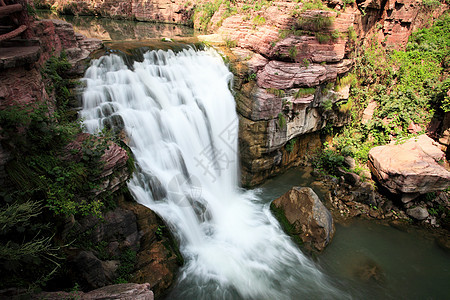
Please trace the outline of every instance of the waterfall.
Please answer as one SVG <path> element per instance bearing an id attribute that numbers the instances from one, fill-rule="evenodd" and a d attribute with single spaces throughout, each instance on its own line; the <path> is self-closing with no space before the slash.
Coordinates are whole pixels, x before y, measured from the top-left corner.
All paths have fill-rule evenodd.
<path id="1" fill-rule="evenodd" d="M 197 51 L 190 48 L 176 53 L 172 51 L 150 51 L 144 54 L 144 60 L 128 67 L 120 56 L 114 55 L 104 56 L 92 62 L 83 80 L 86 85 L 83 95 L 83 108 L 81 116 L 88 132 L 95 133 L 105 127 L 124 129 L 130 147 L 137 163 L 137 170 L 128 184 L 129 189 L 136 200 L 159 214 L 168 224 L 180 243 L 180 251 L 186 260 L 170 299 L 309 299 L 344 298 L 344 294 L 335 288 L 311 260 L 304 256 L 285 234 L 270 213 L 268 204 L 261 202 L 256 191 L 245 191 L 239 188 L 238 131 L 238 122 L 233 95 L 230 91 L 232 76 L 219 55 L 212 49 Z"/>

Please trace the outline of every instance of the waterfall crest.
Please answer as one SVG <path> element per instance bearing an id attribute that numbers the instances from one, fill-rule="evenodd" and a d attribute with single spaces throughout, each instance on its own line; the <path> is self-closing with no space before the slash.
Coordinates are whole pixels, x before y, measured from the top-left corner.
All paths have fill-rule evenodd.
<path id="1" fill-rule="evenodd" d="M 137 170 L 128 184 L 129 189 L 137 201 L 158 213 L 169 225 L 180 243 L 180 250 L 186 260 L 180 274 L 177 285 L 170 295 L 171 299 L 288 299 L 303 297 L 309 299 L 340 298 L 346 297 L 335 288 L 313 262 L 306 258 L 283 232 L 277 222 L 270 213 L 268 205 L 261 202 L 256 192 L 239 189 L 239 168 L 237 139 L 238 123 L 233 96 L 230 91 L 232 76 L 219 55 L 212 49 L 199 51 L 189 48 L 177 53 L 170 51 L 151 51 L 144 54 L 144 60 L 133 64 L 132 70 L 126 66 L 122 58 L 116 55 L 104 56 L 94 61 L 83 79 L 86 85 L 83 95 L 83 108 L 81 116 L 88 132 L 95 133 L 105 127 L 124 130 L 137 163 Z"/>

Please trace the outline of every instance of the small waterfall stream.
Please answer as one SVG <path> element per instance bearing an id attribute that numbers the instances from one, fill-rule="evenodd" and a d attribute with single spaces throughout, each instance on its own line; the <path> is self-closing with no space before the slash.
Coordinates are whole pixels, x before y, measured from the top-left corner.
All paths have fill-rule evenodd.
<path id="1" fill-rule="evenodd" d="M 180 249 L 185 259 L 177 284 L 169 299 L 324 299 L 349 298 L 346 294 L 336 289 L 311 260 L 304 256 L 285 234 L 270 213 L 268 205 L 263 203 L 255 191 L 245 191 L 239 188 L 239 167 L 237 142 L 238 122 L 234 100 L 230 90 L 232 75 L 214 50 L 197 51 L 190 48 L 176 53 L 169 51 L 153 51 L 145 53 L 143 62 L 135 62 L 131 69 L 127 67 L 122 58 L 116 55 L 104 56 L 94 61 L 83 79 L 86 85 L 83 95 L 84 106 L 81 115 L 88 132 L 96 133 L 106 126 L 120 126 L 124 128 L 137 163 L 137 170 L 128 185 L 130 190 L 137 201 L 153 210 L 163 217 L 180 242 Z"/>

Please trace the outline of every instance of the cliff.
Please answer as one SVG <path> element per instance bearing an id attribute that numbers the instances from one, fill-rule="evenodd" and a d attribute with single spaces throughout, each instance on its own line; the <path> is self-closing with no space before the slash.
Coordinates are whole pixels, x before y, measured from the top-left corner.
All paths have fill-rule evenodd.
<path id="1" fill-rule="evenodd" d="M 224 50 L 231 63 L 231 70 L 236 74 L 235 83 L 237 110 L 240 116 L 240 141 L 242 169 L 242 184 L 255 185 L 293 165 L 297 165 L 322 144 L 319 134 L 322 129 L 342 126 L 348 122 L 350 104 L 345 105 L 348 98 L 351 79 L 345 75 L 353 68 L 355 55 L 374 38 L 382 47 L 393 49 L 403 49 L 412 31 L 424 26 L 448 9 L 447 3 L 425 3 L 409 0 L 386 1 L 382 0 L 350 1 L 333 0 L 296 2 L 292 1 L 187 1 L 143 0 L 117 1 L 104 1 L 40 0 L 41 4 L 51 6 L 60 12 L 72 14 L 90 14 L 118 18 L 186 24 L 193 24 L 195 28 L 202 29 L 215 34 L 199 38 L 208 42 L 226 45 L 231 51 Z"/>

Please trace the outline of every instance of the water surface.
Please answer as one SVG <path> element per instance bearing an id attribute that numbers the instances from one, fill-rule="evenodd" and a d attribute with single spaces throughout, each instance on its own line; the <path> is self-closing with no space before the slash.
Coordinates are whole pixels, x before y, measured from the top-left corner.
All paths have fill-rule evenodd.
<path id="1" fill-rule="evenodd" d="M 181 25 L 146 22 L 140 22 L 128 20 L 121 20 L 88 16 L 57 15 L 57 14 L 47 10 L 38 10 L 37 15 L 42 19 L 58 19 L 66 21 L 70 23 L 74 26 L 75 31 L 84 35 L 89 38 L 97 38 L 103 40 L 121 41 L 124 40 L 141 40 L 164 37 L 168 38 L 179 37 L 185 37 L 194 36 L 194 29 L 190 27 Z"/>

